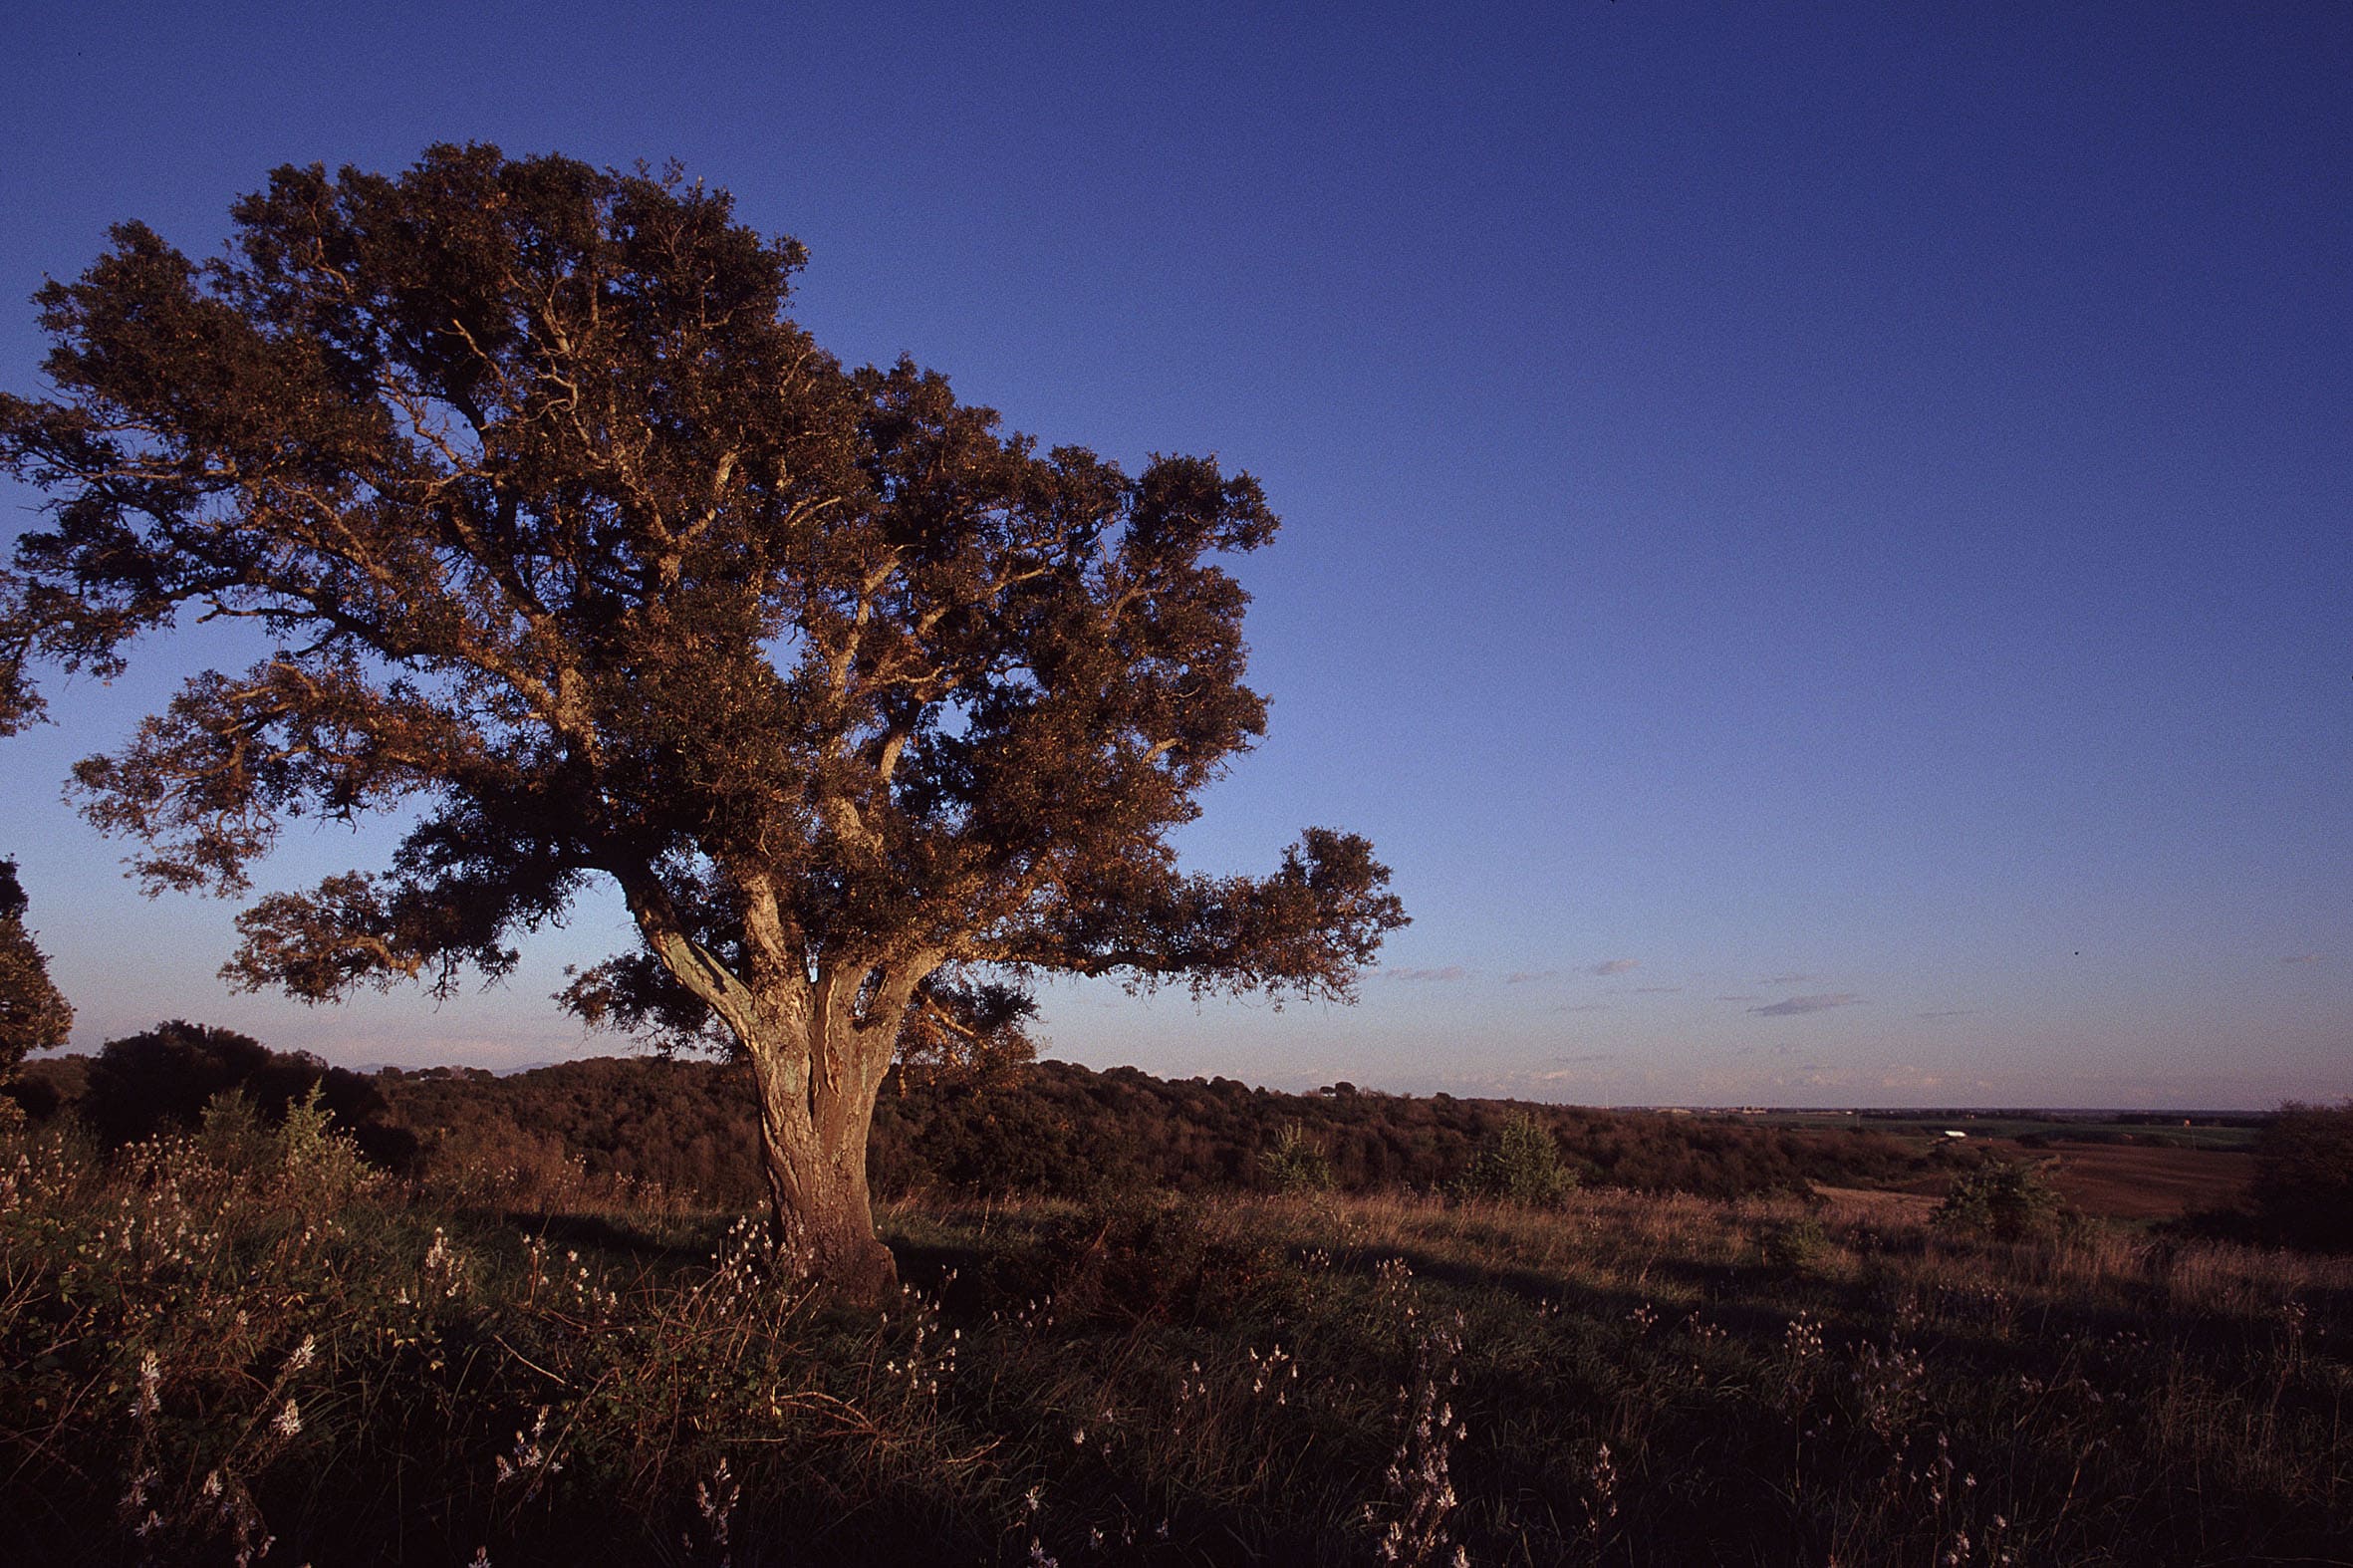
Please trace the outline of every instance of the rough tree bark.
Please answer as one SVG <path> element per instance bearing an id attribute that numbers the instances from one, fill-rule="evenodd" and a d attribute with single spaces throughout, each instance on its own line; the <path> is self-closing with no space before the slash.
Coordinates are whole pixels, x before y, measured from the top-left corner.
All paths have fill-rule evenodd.
<path id="1" fill-rule="evenodd" d="M 876 1237 L 868 1177 L 868 1136 L 876 1097 L 895 1045 L 883 1029 L 828 1018 L 813 1009 L 797 1037 L 785 1029 L 744 1042 L 761 1108 L 761 1153 L 778 1244 L 841 1299 L 871 1303 L 887 1295 L 897 1282 L 895 1257 Z"/>
<path id="2" fill-rule="evenodd" d="M 746 920 L 767 971 L 748 983 L 680 930 L 666 899 L 652 879 L 632 878 L 632 901 L 649 947 L 671 975 L 718 1014 L 751 1072 L 759 1115 L 762 1174 L 770 1195 L 772 1232 L 781 1252 L 842 1302 L 871 1304 L 888 1296 L 898 1281 L 895 1258 L 876 1235 L 868 1174 L 868 1139 L 876 1100 L 893 1061 L 915 990 L 939 966 L 936 950 L 855 955 L 807 971 L 789 958 L 774 919 Z M 765 910 L 773 891 L 755 886 L 750 903 Z"/>

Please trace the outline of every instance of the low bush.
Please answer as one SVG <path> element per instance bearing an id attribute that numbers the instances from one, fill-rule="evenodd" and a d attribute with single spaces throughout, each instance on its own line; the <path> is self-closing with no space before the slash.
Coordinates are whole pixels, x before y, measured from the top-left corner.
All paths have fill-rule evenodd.
<path id="1" fill-rule="evenodd" d="M 1259 1155 L 1259 1169 L 1268 1186 L 1277 1192 L 1292 1194 L 1327 1191 L 1335 1184 L 1331 1162 L 1319 1144 L 1305 1134 L 1297 1122 L 1285 1125 L 1275 1143 Z"/>
<path id="2" fill-rule="evenodd" d="M 1831 1240 L 1820 1220 L 1809 1214 L 1783 1220 L 1768 1227 L 1761 1237 L 1760 1252 L 1764 1261 L 1772 1267 L 1798 1272 L 1818 1270 L 1827 1259 L 1832 1249 Z"/>
<path id="3" fill-rule="evenodd" d="M 1992 1158 L 1958 1176 L 1934 1214 L 1940 1226 L 1982 1234 L 2004 1242 L 2029 1239 L 2052 1234 L 2065 1218 L 2062 1202 L 2034 1166 Z"/>
<path id="4" fill-rule="evenodd" d="M 1577 1175 L 1563 1162 L 1558 1142 L 1549 1128 L 1532 1116 L 1524 1113 L 1508 1118 L 1481 1148 L 1457 1184 L 1459 1193 L 1534 1207 L 1556 1207 L 1578 1186 Z"/>

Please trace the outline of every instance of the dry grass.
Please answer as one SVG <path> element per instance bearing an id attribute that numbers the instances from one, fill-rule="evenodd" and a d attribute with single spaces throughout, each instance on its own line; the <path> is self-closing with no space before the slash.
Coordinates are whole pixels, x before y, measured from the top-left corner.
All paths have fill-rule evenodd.
<path id="1" fill-rule="evenodd" d="M 2118 1563 L 2330 1560 L 2352 1536 L 2353 1262 L 2167 1241 L 2100 1227 L 2009 1245 L 1939 1232 L 1906 1206 L 1836 1194 L 1820 1206 L 1579 1193 L 1557 1212 L 1407 1197 L 902 1206 L 885 1215 L 911 1289 L 884 1317 L 823 1312 L 747 1224 L 561 1186 L 581 1207 L 486 1206 L 476 1192 L 401 1192 L 326 1145 L 245 1139 L 148 1145 L 112 1164 L 57 1143 L 12 1146 L 0 1175 L 0 1528 L 24 1562 L 537 1562 L 1353 1563 Z"/>

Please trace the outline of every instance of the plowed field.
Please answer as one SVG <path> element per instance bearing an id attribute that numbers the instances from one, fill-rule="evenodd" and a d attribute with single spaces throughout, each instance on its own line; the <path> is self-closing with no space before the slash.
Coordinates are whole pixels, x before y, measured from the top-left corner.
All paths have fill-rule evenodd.
<path id="1" fill-rule="evenodd" d="M 2253 1156 L 2242 1152 L 2107 1146 L 2062 1146 L 2050 1154 L 2054 1162 L 2044 1167 L 2044 1176 L 2068 1201 L 2084 1212 L 2128 1218 L 2164 1218 L 2195 1210 L 2227 1207 L 2238 1200 L 2254 1173 Z"/>
<path id="2" fill-rule="evenodd" d="M 1969 1146 L 2035 1167 L 2071 1206 L 2087 1214 L 2129 1219 L 2172 1218 L 2194 1211 L 2224 1208 L 2237 1204 L 2253 1175 L 2253 1156 L 2244 1152 L 2121 1146 L 2061 1146 L 2056 1149 L 2027 1149 L 2008 1139 L 1987 1139 Z M 1822 1194 L 1876 1211 L 1923 1219 L 1944 1195 L 1952 1177 L 1929 1175 L 1882 1191 L 1820 1186 Z"/>

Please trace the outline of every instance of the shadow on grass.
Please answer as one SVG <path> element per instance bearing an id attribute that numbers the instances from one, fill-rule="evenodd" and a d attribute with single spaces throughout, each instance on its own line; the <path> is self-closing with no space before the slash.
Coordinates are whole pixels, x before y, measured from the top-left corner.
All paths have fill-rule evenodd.
<path id="1" fill-rule="evenodd" d="M 521 1231 L 554 1247 L 591 1250 L 664 1270 L 707 1261 L 728 1220 L 721 1216 L 637 1216 L 591 1211 L 494 1209 L 475 1207 L 452 1211 L 466 1223 L 503 1231 Z"/>

